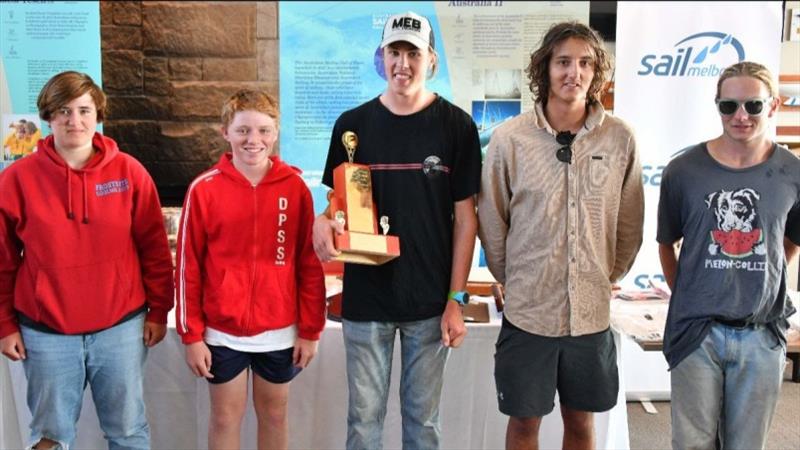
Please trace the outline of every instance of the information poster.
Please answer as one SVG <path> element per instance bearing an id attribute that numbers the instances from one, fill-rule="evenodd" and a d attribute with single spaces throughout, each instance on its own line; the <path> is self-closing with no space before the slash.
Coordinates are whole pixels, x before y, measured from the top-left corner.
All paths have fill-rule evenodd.
<path id="1" fill-rule="evenodd" d="M 410 11 L 426 16 L 431 22 L 440 63 L 438 75 L 427 83 L 428 88 L 446 98 L 473 116 L 478 127 L 484 152 L 492 131 L 502 122 L 532 107 L 533 103 L 525 72 L 531 53 L 537 46 L 544 33 L 553 23 L 565 20 L 578 20 L 588 24 L 589 2 L 450 1 L 446 2 L 281 2 L 279 6 L 280 44 L 281 153 L 284 159 L 303 170 L 304 179 L 312 191 L 317 212 L 325 210 L 327 186 L 320 184 L 334 122 L 341 113 L 379 95 L 386 89 L 379 43 L 384 25 L 390 15 Z"/>
<path id="2" fill-rule="evenodd" d="M 98 2 L 4 1 L 0 4 L 0 135 L 3 145 L 0 161 L 0 170 L 4 169 L 16 160 L 32 152 L 39 137 L 49 134 L 49 127 L 39 119 L 36 103 L 39 92 L 48 79 L 61 71 L 76 70 L 89 74 L 97 83 L 101 85 L 100 19 Z"/>

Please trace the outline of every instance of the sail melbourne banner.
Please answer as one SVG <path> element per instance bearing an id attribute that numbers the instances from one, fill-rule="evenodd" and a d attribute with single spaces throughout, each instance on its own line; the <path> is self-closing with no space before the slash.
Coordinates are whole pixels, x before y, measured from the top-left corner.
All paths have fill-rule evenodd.
<path id="1" fill-rule="evenodd" d="M 718 77 L 726 67 L 747 59 L 768 66 L 776 78 L 779 72 L 782 17 L 781 1 L 761 2 L 618 2 L 614 113 L 631 125 L 635 131 L 644 171 L 645 197 L 646 206 L 644 243 L 637 259 L 624 284 L 628 287 L 646 288 L 649 279 L 664 282 L 659 262 L 656 235 L 656 220 L 661 174 L 668 161 L 686 147 L 718 136 L 723 131 L 714 101 Z"/>

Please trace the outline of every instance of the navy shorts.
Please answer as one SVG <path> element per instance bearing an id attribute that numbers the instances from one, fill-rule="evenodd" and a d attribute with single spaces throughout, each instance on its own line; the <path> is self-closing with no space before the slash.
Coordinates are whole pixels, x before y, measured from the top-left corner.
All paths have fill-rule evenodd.
<path id="1" fill-rule="evenodd" d="M 212 356 L 212 363 L 210 372 L 215 376 L 207 381 L 213 384 L 220 384 L 230 381 L 250 366 L 254 373 L 270 383 L 280 384 L 291 381 L 301 370 L 292 364 L 293 348 L 275 351 L 259 353 L 253 353 L 243 352 L 222 346 L 208 345 Z"/>
<path id="2" fill-rule="evenodd" d="M 557 390 L 560 403 L 573 410 L 596 412 L 608 411 L 616 404 L 619 386 L 618 371 L 616 361 L 616 349 L 610 329 L 592 334 L 580 336 L 547 337 L 529 333 L 513 325 L 504 318 L 496 346 L 495 361 L 495 377 L 499 407 L 501 413 L 514 417 L 542 417 L 553 411 L 555 394 Z"/>

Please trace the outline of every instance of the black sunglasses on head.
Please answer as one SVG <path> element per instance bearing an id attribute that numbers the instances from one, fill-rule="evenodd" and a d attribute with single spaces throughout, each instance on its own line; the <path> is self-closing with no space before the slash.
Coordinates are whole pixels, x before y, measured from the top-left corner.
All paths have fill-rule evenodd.
<path id="1" fill-rule="evenodd" d="M 566 163 L 571 164 L 572 160 L 572 154 L 571 145 L 577 135 L 567 131 L 563 131 L 556 134 L 556 140 L 557 142 L 563 146 L 556 150 L 556 158 L 560 161 Z"/>
<path id="2" fill-rule="evenodd" d="M 758 98 L 742 100 L 730 99 L 717 99 L 716 102 L 719 113 L 726 116 L 735 114 L 738 109 L 744 105 L 744 108 L 748 115 L 753 116 L 758 116 L 763 114 L 768 108 L 768 103 L 772 101 L 772 97 L 768 97 L 764 98 Z"/>

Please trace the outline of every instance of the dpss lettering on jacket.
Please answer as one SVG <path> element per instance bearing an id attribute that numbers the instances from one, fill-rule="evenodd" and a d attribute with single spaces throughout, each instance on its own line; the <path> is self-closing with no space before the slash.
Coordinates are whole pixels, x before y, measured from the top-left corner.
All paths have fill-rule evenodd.
<path id="1" fill-rule="evenodd" d="M 283 227 L 288 219 L 287 213 L 283 212 L 278 213 L 278 228 L 277 235 L 276 258 L 275 265 L 285 265 L 285 250 L 283 245 L 285 242 L 286 231 Z M 279 211 L 287 211 L 288 209 L 288 199 L 285 197 L 278 197 L 278 207 Z"/>

